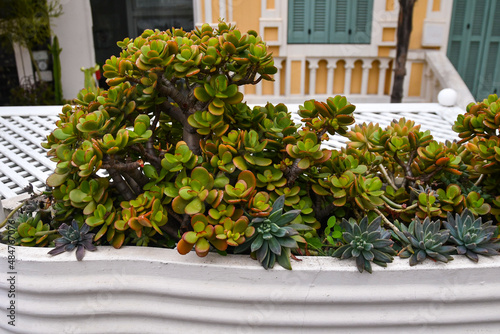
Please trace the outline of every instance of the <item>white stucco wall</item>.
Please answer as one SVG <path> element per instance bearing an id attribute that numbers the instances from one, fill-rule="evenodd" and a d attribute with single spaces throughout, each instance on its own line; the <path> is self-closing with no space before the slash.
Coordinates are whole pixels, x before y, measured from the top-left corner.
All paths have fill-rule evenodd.
<path id="1" fill-rule="evenodd" d="M 83 67 L 88 68 L 95 65 L 95 58 L 93 37 L 92 30 L 92 17 L 90 4 L 90 0 L 62 0 L 61 3 L 63 7 L 63 15 L 52 20 L 54 34 L 58 36 L 59 42 L 62 49 L 60 56 L 61 60 L 63 95 L 64 99 L 73 99 L 83 87 L 84 83 L 84 75 L 80 68 Z"/>

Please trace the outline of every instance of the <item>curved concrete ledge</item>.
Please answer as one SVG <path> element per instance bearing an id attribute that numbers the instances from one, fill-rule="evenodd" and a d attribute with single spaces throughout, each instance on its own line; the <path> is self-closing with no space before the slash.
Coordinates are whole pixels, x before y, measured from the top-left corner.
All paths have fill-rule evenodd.
<path id="1" fill-rule="evenodd" d="M 481 258 L 477 265 L 464 257 L 458 257 L 448 264 L 429 262 L 411 268 L 406 261 L 398 259 L 387 268 L 375 266 L 373 274 L 359 273 L 352 262 L 323 257 L 308 257 L 299 262 L 293 261 L 293 272 L 278 268 L 266 271 L 255 261 L 245 256 L 221 256 L 211 253 L 205 258 L 198 258 L 194 253 L 182 257 L 174 250 L 128 247 L 118 250 L 108 247 L 101 247 L 94 253 L 87 252 L 83 262 L 77 262 L 73 253 L 50 257 L 47 249 L 15 247 L 15 285 L 16 327 L 11 327 L 5 314 L 9 301 L 5 299 L 10 288 L 7 245 L 0 244 L 1 273 L 0 290 L 2 297 L 0 328 L 8 333 L 218 333 L 330 333 L 342 330 L 349 333 L 395 333 L 438 332 L 497 333 L 500 323 L 500 258 Z"/>

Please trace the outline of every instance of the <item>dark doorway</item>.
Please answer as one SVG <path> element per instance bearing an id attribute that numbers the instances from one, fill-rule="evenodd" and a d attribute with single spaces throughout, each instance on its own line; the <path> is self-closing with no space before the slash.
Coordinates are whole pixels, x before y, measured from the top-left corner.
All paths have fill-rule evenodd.
<path id="1" fill-rule="evenodd" d="M 118 55 L 120 50 L 116 44 L 117 41 L 122 40 L 127 37 L 134 38 L 141 34 L 146 29 L 156 29 L 165 30 L 173 27 L 178 28 L 184 28 L 185 32 L 193 29 L 194 25 L 193 2 L 189 0 L 108 0 L 91 0 L 93 23 L 94 44 L 97 63 L 101 65 L 109 58 L 113 55 Z"/>
<path id="2" fill-rule="evenodd" d="M 4 35 L 0 35 L 0 60 L 1 58 L 0 67 L 0 105 L 5 106 L 10 104 L 10 90 L 19 86 L 19 82 L 14 51 L 12 45 Z"/>

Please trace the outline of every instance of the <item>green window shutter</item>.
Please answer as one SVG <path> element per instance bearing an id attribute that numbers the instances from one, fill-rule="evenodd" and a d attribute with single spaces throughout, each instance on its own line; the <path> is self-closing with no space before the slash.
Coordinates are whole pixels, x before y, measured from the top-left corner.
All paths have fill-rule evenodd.
<path id="1" fill-rule="evenodd" d="M 457 70 L 473 95 L 477 98 L 480 81 L 484 81 L 484 66 L 487 61 L 485 51 L 487 40 L 487 26 L 490 8 L 493 3 L 489 0 L 473 1 L 459 0 L 455 0 L 450 31 L 450 35 L 447 55 Z"/>
<path id="2" fill-rule="evenodd" d="M 466 16 L 466 33 L 465 38 L 466 42 L 460 57 L 464 59 L 459 68 L 459 73 L 461 73 L 464 81 L 474 96 L 477 97 L 477 93 L 482 62 L 484 61 L 483 56 L 483 52 L 485 45 L 485 41 L 484 41 L 489 8 L 490 4 L 490 0 L 484 0 L 480 1 L 467 1 L 468 5 Z"/>
<path id="3" fill-rule="evenodd" d="M 373 0 L 288 0 L 288 43 L 292 44 L 307 43 L 312 43 L 316 44 L 325 43 L 345 44 L 349 43 L 364 44 L 369 44 L 371 40 L 371 30 L 372 22 Z"/>
<path id="4" fill-rule="evenodd" d="M 485 37 L 483 38 L 484 44 L 484 52 L 482 64 L 480 72 L 476 75 L 477 87 L 477 92 L 475 96 L 478 101 L 488 97 L 489 94 L 497 93 L 496 94 L 500 95 L 500 26 L 495 20 L 500 16 L 500 1 L 496 1 L 492 1 L 489 13 L 488 25 Z"/>
<path id="5" fill-rule="evenodd" d="M 496 0 L 496 8 L 490 12 L 494 13 L 490 16 L 495 19 L 491 19 L 490 23 L 492 27 L 491 32 L 491 39 L 490 43 L 496 43 L 500 49 L 500 24 L 498 24 L 497 18 L 500 17 L 500 0 Z M 500 96 L 500 60 L 498 56 L 498 52 L 500 52 L 500 50 L 496 53 L 492 52 L 490 48 L 488 55 L 495 59 L 496 57 L 496 61 L 495 70 L 491 72 L 493 76 L 492 89 L 489 93 L 495 93 Z"/>
<path id="6" fill-rule="evenodd" d="M 349 43 L 349 23 L 350 19 L 349 12 L 349 0 L 338 0 L 333 2 L 332 6 L 332 10 L 330 36 L 330 43 L 343 44 Z"/>
<path id="7" fill-rule="evenodd" d="M 328 43 L 329 25 L 329 15 L 331 0 L 313 0 L 312 3 L 313 14 L 312 21 L 310 24 L 311 34 L 310 39 L 310 43 Z"/>
<path id="8" fill-rule="evenodd" d="M 450 31 L 448 50 L 448 57 L 456 69 L 460 72 L 460 56 L 462 52 L 462 47 L 464 47 L 466 43 L 462 43 L 466 28 L 466 27 L 467 0 L 455 0 L 454 5 L 451 24 Z"/>
<path id="9" fill-rule="evenodd" d="M 295 43 L 309 43 L 309 35 L 308 33 L 310 17 L 310 0 L 289 0 L 288 21 L 288 43 L 292 44 Z"/>
<path id="10" fill-rule="evenodd" d="M 351 34 L 349 34 L 349 43 L 360 44 L 369 44 L 371 40 L 372 13 L 373 9 L 373 0 L 359 0 L 350 2 L 351 7 L 350 14 L 350 28 Z"/>

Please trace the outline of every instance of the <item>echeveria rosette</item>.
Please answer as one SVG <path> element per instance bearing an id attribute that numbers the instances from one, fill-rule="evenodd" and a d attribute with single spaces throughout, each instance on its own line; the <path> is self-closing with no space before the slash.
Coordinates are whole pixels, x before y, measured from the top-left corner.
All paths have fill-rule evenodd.
<path id="1" fill-rule="evenodd" d="M 428 217 L 422 222 L 417 216 L 407 228 L 401 223 L 401 231 L 395 232 L 405 246 L 399 254 L 400 258 L 409 258 L 409 265 L 413 266 L 424 261 L 428 257 L 436 261 L 447 262 L 454 259 L 451 255 L 455 250 L 454 246 L 445 245 L 449 238 L 450 231 L 446 230 L 440 230 L 441 224 L 440 220 L 432 222 Z"/>
<path id="2" fill-rule="evenodd" d="M 76 257 L 78 261 L 82 260 L 85 254 L 85 250 L 91 251 L 95 251 L 97 247 L 91 243 L 94 236 L 94 233 L 88 233 L 90 228 L 87 224 L 83 224 L 81 228 L 76 220 L 72 220 L 71 227 L 64 223 L 60 226 L 58 231 L 62 237 L 55 240 L 56 247 L 52 250 L 47 253 L 54 256 L 62 253 L 67 251 L 70 252 L 76 248 Z"/>
<path id="3" fill-rule="evenodd" d="M 259 217 L 252 220 L 249 226 L 255 228 L 255 233 L 250 237 L 240 246 L 236 248 L 235 252 L 243 252 L 249 249 L 253 253 L 255 253 L 257 259 L 265 269 L 273 268 L 276 261 L 284 268 L 291 270 L 290 255 L 292 250 L 299 247 L 293 236 L 298 235 L 296 228 L 303 229 L 310 229 L 309 227 L 297 224 L 287 225 L 295 219 L 300 214 L 300 210 L 293 210 L 283 213 L 283 208 L 285 200 L 285 196 L 280 196 L 273 204 L 273 209 L 268 217 Z"/>
<path id="4" fill-rule="evenodd" d="M 482 218 L 480 217 L 476 219 L 470 210 L 465 209 L 460 216 L 457 212 L 454 219 L 452 214 L 448 213 L 448 220 L 442 224 L 450 231 L 450 239 L 456 246 L 457 253 L 460 255 L 465 255 L 474 262 L 478 262 L 478 254 L 487 256 L 500 255 L 498 251 L 500 248 L 500 239 L 497 238 L 497 227 L 492 225 L 492 221 L 482 223 Z"/>
<path id="5" fill-rule="evenodd" d="M 346 244 L 336 249 L 332 256 L 342 259 L 348 259 L 354 257 L 356 260 L 356 265 L 359 272 L 367 271 L 372 274 L 372 269 L 371 262 L 384 267 L 389 263 L 393 261 L 393 255 L 396 255 L 396 251 L 392 248 L 393 242 L 390 238 L 390 233 L 382 229 L 380 225 L 381 217 L 378 217 L 368 224 L 368 219 L 366 216 L 358 223 L 352 218 L 349 220 L 343 219 L 341 225 L 345 231 L 342 235 Z"/>

